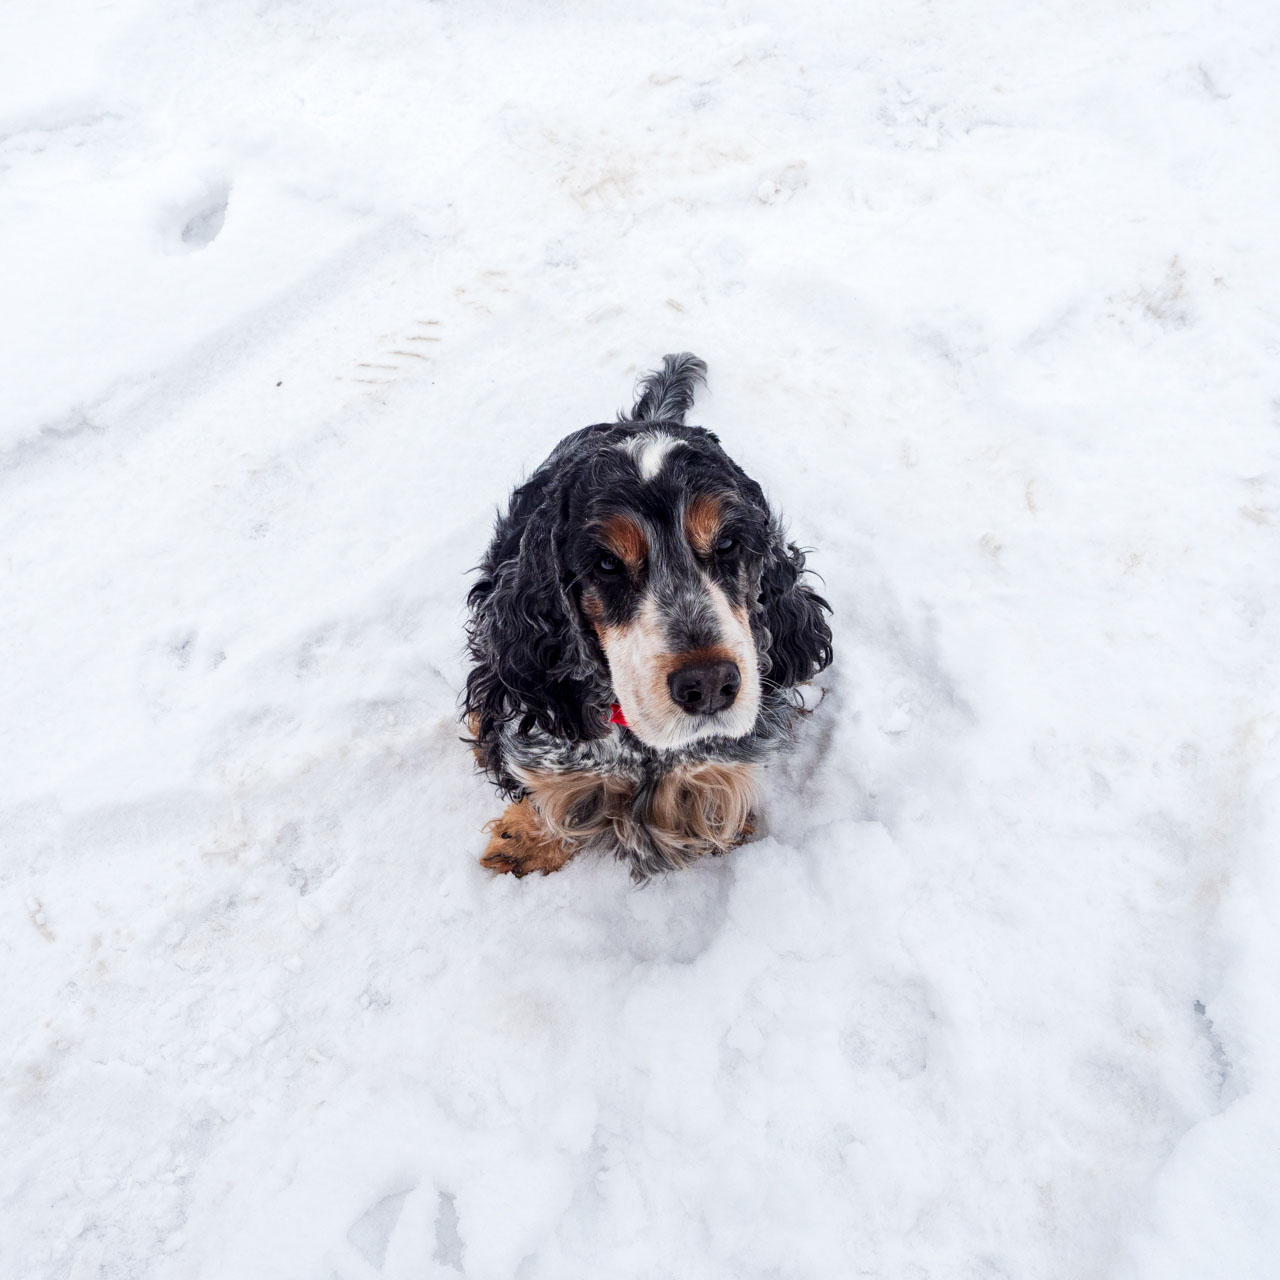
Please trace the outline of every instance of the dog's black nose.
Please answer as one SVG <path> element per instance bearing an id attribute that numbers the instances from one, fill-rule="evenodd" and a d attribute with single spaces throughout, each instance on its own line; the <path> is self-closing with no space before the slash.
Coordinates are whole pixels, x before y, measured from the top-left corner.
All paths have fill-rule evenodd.
<path id="1" fill-rule="evenodd" d="M 732 705 L 740 688 L 741 678 L 737 665 L 730 661 L 691 663 L 670 674 L 667 680 L 672 700 L 687 713 L 693 715 L 711 715 Z"/>

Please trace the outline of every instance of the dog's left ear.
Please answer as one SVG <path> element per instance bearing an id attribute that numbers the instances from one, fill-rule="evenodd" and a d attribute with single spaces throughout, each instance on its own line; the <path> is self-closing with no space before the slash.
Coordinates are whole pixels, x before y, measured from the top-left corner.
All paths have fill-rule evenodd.
<path id="1" fill-rule="evenodd" d="M 766 632 L 762 647 L 768 660 L 767 679 L 779 686 L 788 688 L 803 684 L 830 664 L 833 656 L 831 632 L 825 616 L 831 612 L 829 604 L 801 581 L 805 570 L 805 555 L 796 545 L 785 541 L 780 530 L 776 526 L 761 579 L 760 594 L 761 621 Z"/>
<path id="2" fill-rule="evenodd" d="M 510 516 L 503 518 L 481 569 L 482 576 L 469 593 L 468 645 L 474 662 L 466 683 L 464 709 L 485 762 L 493 759 L 498 733 L 510 723 L 524 736 L 536 727 L 560 740 L 579 741 L 607 733 L 608 708 L 578 614 L 565 584 L 560 549 L 564 539 L 561 489 L 535 480 L 517 492 Z"/>

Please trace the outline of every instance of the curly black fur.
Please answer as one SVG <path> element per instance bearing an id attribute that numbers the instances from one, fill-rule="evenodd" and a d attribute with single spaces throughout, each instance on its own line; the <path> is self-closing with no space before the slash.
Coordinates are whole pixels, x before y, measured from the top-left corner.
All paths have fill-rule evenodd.
<path id="1" fill-rule="evenodd" d="M 468 645 L 474 664 L 467 678 L 464 704 L 484 765 L 504 789 L 514 794 L 519 789 L 502 769 L 499 732 L 510 725 L 521 738 L 535 731 L 573 743 L 605 734 L 610 703 L 602 657 L 571 597 L 571 584 L 563 562 L 570 492 L 581 466 L 555 468 L 545 463 L 530 481 L 516 490 L 509 513 L 499 518 L 492 543 L 480 565 L 480 576 L 469 592 Z"/>
<path id="2" fill-rule="evenodd" d="M 805 570 L 805 554 L 793 543 L 787 543 L 779 531 L 772 542 L 762 577 L 760 592 L 760 648 L 767 661 L 761 663 L 764 674 L 780 687 L 791 688 L 804 684 L 830 664 L 833 658 L 832 635 L 825 615 L 831 612 L 829 604 L 801 580 Z"/>

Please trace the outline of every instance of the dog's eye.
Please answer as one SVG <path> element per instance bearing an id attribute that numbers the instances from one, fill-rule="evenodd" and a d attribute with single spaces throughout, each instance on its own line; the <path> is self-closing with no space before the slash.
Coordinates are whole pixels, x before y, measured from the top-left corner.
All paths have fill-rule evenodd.
<path id="1" fill-rule="evenodd" d="M 738 545 L 737 539 L 729 535 L 725 535 L 716 542 L 714 549 L 717 555 L 727 555 L 734 551 Z"/>
<path id="2" fill-rule="evenodd" d="M 601 553 L 597 559 L 595 568 L 603 575 L 614 575 L 620 572 L 622 568 L 622 561 L 617 557 L 608 553 Z"/>

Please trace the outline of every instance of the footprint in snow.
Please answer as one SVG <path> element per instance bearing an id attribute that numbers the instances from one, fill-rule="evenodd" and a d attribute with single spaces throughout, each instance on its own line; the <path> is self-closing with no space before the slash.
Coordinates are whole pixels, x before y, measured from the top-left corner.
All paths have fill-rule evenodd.
<path id="1" fill-rule="evenodd" d="M 400 1219 L 409 1191 L 405 1190 L 383 1197 L 372 1206 L 352 1225 L 347 1234 L 347 1240 L 360 1256 L 377 1270 L 381 1270 L 384 1264 L 390 1239 Z"/>
<path id="2" fill-rule="evenodd" d="M 230 198 L 230 184 L 224 181 L 214 185 L 193 205 L 188 207 L 182 220 L 179 235 L 181 242 L 192 249 L 202 249 L 212 243 L 223 229 Z"/>
<path id="3" fill-rule="evenodd" d="M 383 1270 L 391 1243 L 414 1187 L 379 1198 L 347 1231 L 347 1243 L 367 1264 L 379 1272 Z M 463 1241 L 459 1231 L 459 1219 L 454 1195 L 441 1190 L 438 1194 L 434 1231 L 435 1240 L 432 1260 L 462 1272 Z"/>

